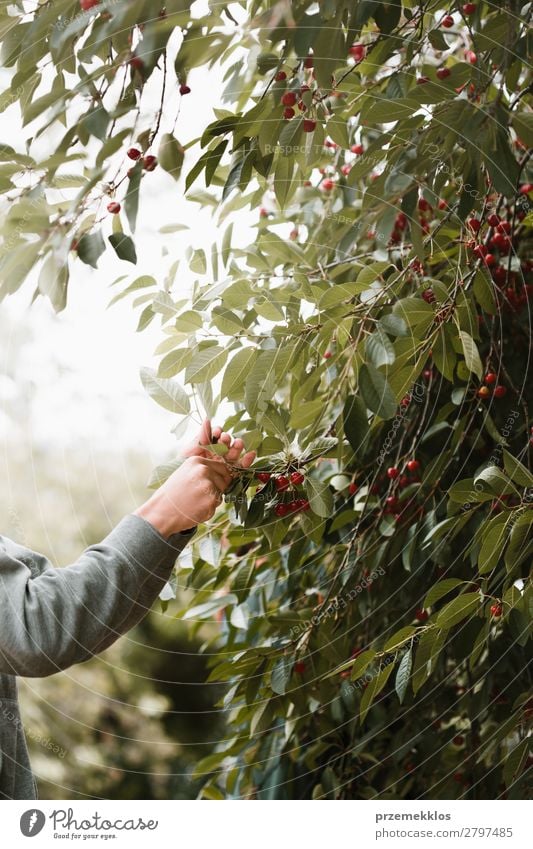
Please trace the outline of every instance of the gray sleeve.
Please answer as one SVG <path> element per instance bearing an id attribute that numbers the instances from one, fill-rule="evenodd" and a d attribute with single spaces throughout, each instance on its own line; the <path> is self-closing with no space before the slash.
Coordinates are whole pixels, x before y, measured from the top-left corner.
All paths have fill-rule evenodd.
<path id="1" fill-rule="evenodd" d="M 145 616 L 171 574 L 176 558 L 194 534 L 195 530 L 173 535 L 167 541 L 146 519 L 131 514 L 124 517 L 114 529 L 99 543 L 88 547 L 76 562 L 63 568 L 55 568 L 43 557 L 12 543 L 0 545 L 0 673 L 32 677 L 43 677 L 83 661 L 104 650 Z M 38 571 L 31 567 L 33 554 Z"/>

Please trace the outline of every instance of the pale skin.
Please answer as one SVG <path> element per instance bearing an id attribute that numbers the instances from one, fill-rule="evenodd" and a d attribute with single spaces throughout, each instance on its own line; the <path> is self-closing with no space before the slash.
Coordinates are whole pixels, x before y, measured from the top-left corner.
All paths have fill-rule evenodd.
<path id="1" fill-rule="evenodd" d="M 232 471 L 227 464 L 246 469 L 253 463 L 256 455 L 255 451 L 245 451 L 244 441 L 239 438 L 232 439 L 231 435 L 217 426 L 211 427 L 210 419 L 205 419 L 196 440 L 179 453 L 185 461 L 146 502 L 134 511 L 134 514 L 144 518 L 166 539 L 173 534 L 185 531 L 210 519 L 222 501 L 223 495 L 230 485 L 233 479 Z M 214 442 L 226 444 L 228 450 L 223 459 L 214 455 L 202 447 Z"/>

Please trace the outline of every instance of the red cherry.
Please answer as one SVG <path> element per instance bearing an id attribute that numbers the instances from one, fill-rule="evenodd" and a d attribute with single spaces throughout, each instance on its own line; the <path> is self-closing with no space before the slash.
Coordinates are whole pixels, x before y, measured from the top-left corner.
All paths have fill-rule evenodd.
<path id="1" fill-rule="evenodd" d="M 446 28 L 450 28 L 454 26 L 454 20 L 452 16 L 451 15 L 447 15 L 441 20 L 441 25 Z"/>
<path id="2" fill-rule="evenodd" d="M 269 214 L 266 208 L 262 207 L 259 210 L 259 214 L 260 218 L 267 218 Z"/>
<path id="3" fill-rule="evenodd" d="M 490 393 L 490 391 L 487 386 L 481 386 L 477 391 L 477 396 L 481 398 L 485 398 L 489 397 Z"/>
<path id="4" fill-rule="evenodd" d="M 423 376 L 425 380 L 431 380 L 433 376 L 433 373 L 431 369 L 425 369 L 423 372 Z"/>
<path id="5" fill-rule="evenodd" d="M 352 495 L 356 494 L 359 488 L 357 484 L 355 482 L 351 482 L 349 485 L 349 494 Z"/>
<path id="6" fill-rule="evenodd" d="M 157 166 L 158 162 L 156 156 L 150 155 L 146 155 L 143 160 L 143 168 L 147 171 L 152 172 Z"/>
<path id="7" fill-rule="evenodd" d="M 363 154 L 364 150 L 364 146 L 361 144 L 355 144 L 351 146 L 351 152 L 357 155 Z"/>
<path id="8" fill-rule="evenodd" d="M 429 77 L 425 76 L 421 76 L 417 78 L 416 83 L 418 85 L 424 84 L 428 82 L 429 82 Z"/>
<path id="9" fill-rule="evenodd" d="M 289 505 L 285 503 L 280 503 L 275 506 L 274 511 L 277 516 L 282 517 L 287 516 L 290 511 Z"/>
<path id="10" fill-rule="evenodd" d="M 429 614 L 426 610 L 422 609 L 420 609 L 415 612 L 415 617 L 418 621 L 422 622 L 427 620 L 429 618 Z"/>
<path id="11" fill-rule="evenodd" d="M 420 197 L 418 201 L 418 209 L 422 211 L 427 211 L 431 209 L 431 205 L 430 204 L 425 198 L 421 197 Z"/>
<path id="12" fill-rule="evenodd" d="M 289 91 L 284 93 L 281 99 L 282 105 L 287 106 L 291 106 L 291 107 L 295 105 L 297 100 L 295 92 Z"/>
<path id="13" fill-rule="evenodd" d="M 314 57 L 312 56 L 308 56 L 304 59 L 303 66 L 305 69 L 309 69 L 313 68 L 314 64 Z"/>
<path id="14" fill-rule="evenodd" d="M 297 661 L 294 665 L 294 672 L 298 674 L 302 674 L 305 672 L 306 666 L 305 662 L 303 661 Z"/>
<path id="15" fill-rule="evenodd" d="M 468 223 L 468 227 L 475 233 L 478 233 L 481 227 L 481 222 L 479 219 L 475 218 L 470 218 L 467 223 Z"/>
<path id="16" fill-rule="evenodd" d="M 509 234 L 511 231 L 511 223 L 508 221 L 500 221 L 497 227 L 498 231 L 499 232 L 503 234 Z"/>
<path id="17" fill-rule="evenodd" d="M 141 156 L 142 155 L 140 150 L 136 148 L 132 147 L 127 152 L 127 156 L 131 159 L 135 161 L 137 161 Z"/>
<path id="18" fill-rule="evenodd" d="M 191 92 L 191 90 L 189 86 L 185 84 L 181 84 L 179 88 L 179 91 L 180 95 L 185 95 Z"/>
<path id="19" fill-rule="evenodd" d="M 425 302 L 430 304 L 435 302 L 436 299 L 432 289 L 428 288 L 422 292 L 422 297 Z"/>
<path id="20" fill-rule="evenodd" d="M 489 215 L 487 220 L 489 225 L 494 228 L 498 226 L 500 223 L 500 218 L 497 214 L 493 213 L 493 214 Z"/>
<path id="21" fill-rule="evenodd" d="M 477 6 L 475 3 L 466 3 L 462 6 L 462 10 L 465 15 L 469 15 L 473 14 L 476 10 Z"/>
<path id="22" fill-rule="evenodd" d="M 268 472 L 257 472 L 256 474 L 256 478 L 262 483 L 266 483 L 270 480 L 271 476 L 272 475 Z"/>
<path id="23" fill-rule="evenodd" d="M 487 255 L 488 251 L 488 249 L 486 245 L 480 244 L 481 245 L 476 245 L 473 250 L 474 255 L 479 258 L 483 258 Z"/>
<path id="24" fill-rule="evenodd" d="M 502 266 L 498 266 L 492 270 L 492 276 L 495 282 L 499 284 L 505 283 L 507 278 L 507 270 Z"/>
<path id="25" fill-rule="evenodd" d="M 99 5 L 100 0 L 80 0 L 80 6 L 83 11 L 87 11 L 96 6 Z"/>
<path id="26" fill-rule="evenodd" d="M 306 511 L 310 510 L 310 502 L 306 499 L 301 499 L 301 509 L 302 511 Z"/>
<path id="27" fill-rule="evenodd" d="M 135 70 L 142 71 L 144 67 L 144 63 L 141 57 L 137 56 L 133 56 L 130 60 L 129 63 L 131 68 Z"/>
<path id="28" fill-rule="evenodd" d="M 305 104 L 302 100 L 300 100 L 297 105 L 298 105 L 298 109 L 303 112 L 304 112 L 308 109 L 307 108 Z"/>
<path id="29" fill-rule="evenodd" d="M 404 488 L 408 486 L 410 482 L 409 478 L 405 475 L 401 475 L 399 479 L 398 484 L 400 488 Z"/>
<path id="30" fill-rule="evenodd" d="M 498 261 L 494 254 L 491 253 L 487 253 L 484 257 L 484 261 L 487 266 L 492 266 L 496 265 Z"/>
<path id="31" fill-rule="evenodd" d="M 392 480 L 396 479 L 399 475 L 400 473 L 398 468 L 396 467 L 389 467 L 386 473 L 388 478 Z"/>
<path id="32" fill-rule="evenodd" d="M 366 48 L 363 44 L 359 43 L 353 43 L 349 49 L 349 55 L 354 58 L 356 62 L 360 62 L 364 58 L 366 54 Z"/>
<path id="33" fill-rule="evenodd" d="M 332 352 L 328 350 L 329 351 L 324 352 L 323 356 L 326 360 L 327 359 L 331 358 L 332 354 Z"/>
<path id="34" fill-rule="evenodd" d="M 295 471 L 291 473 L 290 478 L 290 482 L 294 485 L 301 485 L 304 481 L 304 476 L 300 471 Z"/>
<path id="35" fill-rule="evenodd" d="M 474 51 L 470 50 L 466 50 L 468 51 L 465 51 L 465 59 L 471 64 L 477 64 L 477 55 Z"/>
<path id="36" fill-rule="evenodd" d="M 387 496 L 385 500 L 387 507 L 391 510 L 395 509 L 398 505 L 398 498 L 395 496 Z"/>
<path id="37" fill-rule="evenodd" d="M 489 385 L 493 385 L 496 381 L 497 379 L 497 375 L 493 372 L 489 372 L 485 375 L 484 380 L 485 384 Z"/>
<path id="38" fill-rule="evenodd" d="M 279 82 L 283 81 L 287 78 L 287 74 L 283 71 L 279 71 L 275 76 L 275 80 Z"/>
<path id="39" fill-rule="evenodd" d="M 323 181 L 321 185 L 322 185 L 323 190 L 327 191 L 331 191 L 335 186 L 335 182 L 331 179 L 327 179 Z"/>
<path id="40" fill-rule="evenodd" d="M 275 480 L 275 484 L 277 491 L 281 492 L 287 490 L 290 482 L 288 477 L 284 475 L 279 475 Z"/>
<path id="41" fill-rule="evenodd" d="M 442 199 L 441 198 L 438 202 L 438 208 L 439 210 L 443 210 L 447 209 L 448 205 L 446 200 Z"/>
<path id="42" fill-rule="evenodd" d="M 442 80 L 448 77 L 451 73 L 450 69 L 446 67 L 442 67 L 437 70 L 436 75 L 438 79 Z"/>
<path id="43" fill-rule="evenodd" d="M 503 385 L 496 385 L 493 391 L 494 397 L 499 398 L 501 398 L 505 396 L 507 392 L 507 388 Z"/>
<path id="44" fill-rule="evenodd" d="M 117 214 L 121 211 L 121 207 L 120 203 L 113 201 L 114 202 L 110 202 L 107 206 L 107 210 L 112 214 Z"/>
<path id="45" fill-rule="evenodd" d="M 510 246 L 510 241 L 506 235 L 500 232 L 496 232 L 493 237 L 490 241 L 490 246 L 497 249 L 501 252 L 506 252 Z"/>
<path id="46" fill-rule="evenodd" d="M 411 472 L 416 472 L 420 467 L 420 462 L 415 459 L 411 459 L 413 460 L 409 460 L 406 464 L 407 469 Z"/>
<path id="47" fill-rule="evenodd" d="M 460 735 L 458 735 L 454 737 L 452 742 L 456 745 L 461 747 L 464 743 L 464 737 Z"/>
<path id="48" fill-rule="evenodd" d="M 533 184 L 531 183 L 525 183 L 520 186 L 519 193 L 525 195 L 531 193 L 533 190 Z"/>
<path id="49" fill-rule="evenodd" d="M 490 609 L 491 615 L 495 618 L 501 617 L 503 609 L 501 604 L 493 604 Z"/>
<path id="50" fill-rule="evenodd" d="M 293 118 L 295 114 L 295 110 L 291 107 L 286 107 L 283 112 L 283 117 L 287 120 L 289 120 Z"/>
<path id="51" fill-rule="evenodd" d="M 346 164 L 341 167 L 341 173 L 345 176 L 346 176 L 350 173 L 351 169 L 351 165 L 347 164 Z"/>
<path id="52" fill-rule="evenodd" d="M 314 131 L 316 127 L 316 120 L 312 119 L 304 119 L 303 124 L 303 128 L 304 132 L 311 133 L 309 132 L 314 132 Z"/>

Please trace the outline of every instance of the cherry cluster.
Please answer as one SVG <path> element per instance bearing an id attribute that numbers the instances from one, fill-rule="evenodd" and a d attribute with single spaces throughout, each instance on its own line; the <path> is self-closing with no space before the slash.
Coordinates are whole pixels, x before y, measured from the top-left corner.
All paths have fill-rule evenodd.
<path id="1" fill-rule="evenodd" d="M 259 482 L 267 484 L 272 480 L 277 493 L 281 495 L 283 500 L 279 500 L 275 506 L 274 513 L 279 517 L 285 517 L 288 515 L 303 511 L 307 511 L 311 508 L 308 499 L 302 497 L 292 498 L 292 500 L 287 500 L 282 494 L 287 492 L 291 496 L 297 494 L 297 488 L 304 483 L 305 477 L 303 473 L 299 471 L 294 471 L 287 475 L 274 475 L 269 472 L 257 472 L 256 477 Z M 261 489 L 256 492 L 261 492 Z"/>

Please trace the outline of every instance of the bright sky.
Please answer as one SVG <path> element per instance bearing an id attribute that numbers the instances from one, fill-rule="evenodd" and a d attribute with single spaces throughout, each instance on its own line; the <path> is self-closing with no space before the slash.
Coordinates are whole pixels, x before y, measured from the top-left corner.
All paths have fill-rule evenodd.
<path id="1" fill-rule="evenodd" d="M 111 249 L 100 259 L 97 271 L 77 261 L 71 276 L 69 302 L 65 311 L 56 317 L 48 301 L 40 299 L 29 308 L 34 285 L 27 282 L 22 291 L 0 304 L 0 320 L 3 330 L 22 324 L 35 339 L 25 344 L 16 364 L 19 381 L 31 380 L 33 384 L 30 422 L 13 424 L 30 428 L 32 440 L 41 444 L 80 442 L 93 451 L 99 444 L 136 446 L 151 453 L 155 465 L 170 453 L 177 442 L 170 431 L 176 419 L 158 407 L 144 392 L 139 377 L 140 366 L 155 366 L 154 349 L 163 338 L 156 319 L 143 333 L 135 333 L 139 311 L 133 312 L 130 298 L 106 310 L 112 293 L 108 285 L 122 274 L 128 274 L 130 281 L 140 274 L 149 273 L 162 280 L 170 264 L 183 253 L 188 244 L 210 247 L 217 234 L 208 210 L 202 212 L 198 204 L 183 200 L 183 187 L 158 168 L 143 183 L 136 242 L 139 261 L 137 267 L 114 258 Z M 220 105 L 222 72 L 196 72 L 188 79 L 193 93 L 183 98 L 176 134 L 182 143 L 197 137 L 213 117 L 212 107 Z M 2 413 L 3 402 L 14 390 L 1 376 L 13 356 L 7 332 L 3 337 L 0 352 L 0 438 L 11 426 Z M 15 138 L 20 135 L 20 113 L 14 105 L 0 116 L 3 139 Z M 162 236 L 158 231 L 161 225 L 179 222 L 188 224 L 190 232 Z M 178 296 L 180 287 L 186 292 L 191 281 L 185 263 L 177 275 L 174 296 Z M 54 139 L 48 134 L 39 153 L 44 156 L 53 149 Z M 242 239 L 253 238 L 253 232 L 243 225 Z M 0 87 L 4 87 L 9 77 L 0 69 Z M 192 152 L 184 169 L 185 174 L 195 160 Z M 165 246 L 169 256 L 161 256 Z"/>

